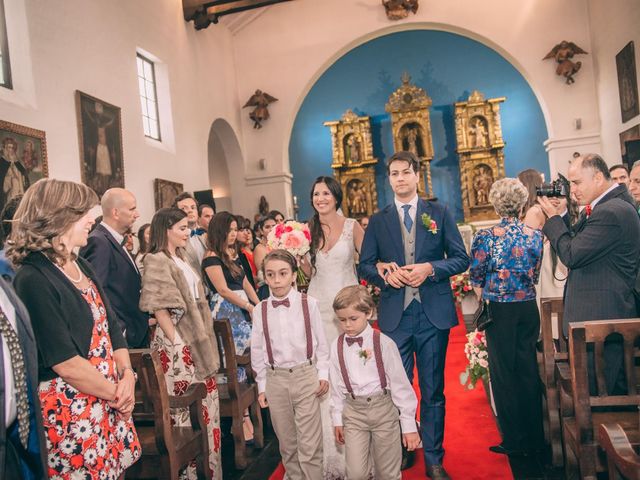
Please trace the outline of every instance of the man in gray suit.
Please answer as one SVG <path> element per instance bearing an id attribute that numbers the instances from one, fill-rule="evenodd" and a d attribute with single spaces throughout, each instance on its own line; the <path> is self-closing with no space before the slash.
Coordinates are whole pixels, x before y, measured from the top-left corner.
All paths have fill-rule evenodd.
<path id="1" fill-rule="evenodd" d="M 598 154 L 586 154 L 574 160 L 568 172 L 572 193 L 580 205 L 585 207 L 582 215 L 571 231 L 568 225 L 567 204 L 565 199 L 555 202 L 546 197 L 539 197 L 539 202 L 548 218 L 543 230 L 561 261 L 569 268 L 569 275 L 565 286 L 564 309 L 565 335 L 568 329 L 568 323 L 581 321 L 632 318 L 637 316 L 634 289 L 640 258 L 640 221 L 633 199 L 625 187 L 612 181 L 607 165 Z M 609 348 L 605 348 L 605 374 L 608 393 L 617 393 L 617 380 L 622 371 L 622 345 L 610 342 Z"/>

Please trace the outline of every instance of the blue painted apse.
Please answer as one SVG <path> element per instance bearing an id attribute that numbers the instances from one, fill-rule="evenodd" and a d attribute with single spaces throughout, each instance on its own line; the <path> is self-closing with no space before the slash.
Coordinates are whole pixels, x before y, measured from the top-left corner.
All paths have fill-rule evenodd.
<path id="1" fill-rule="evenodd" d="M 353 109 L 358 115 L 370 115 L 374 155 L 379 161 L 376 170 L 379 209 L 393 201 L 393 194 L 387 180 L 384 162 L 393 152 L 390 116 L 383 110 L 391 93 L 401 85 L 401 72 L 408 71 L 414 84 L 424 89 L 434 102 L 430 110 L 434 151 L 434 159 L 431 166 L 434 195 L 451 207 L 458 221 L 463 220 L 463 215 L 453 114 L 455 102 L 467 100 L 472 90 L 477 89 L 488 98 L 506 96 L 506 101 L 500 105 L 505 151 L 506 176 L 514 176 L 524 168 L 535 168 L 549 177 L 548 157 L 542 144 L 548 137 L 543 115 L 535 95 L 521 74 L 500 54 L 479 42 L 457 34 L 428 30 L 414 30 L 389 34 L 372 40 L 351 50 L 329 67 L 311 88 L 296 116 L 289 145 L 290 168 L 293 175 L 293 193 L 298 199 L 300 219 L 308 219 L 312 214 L 309 190 L 315 178 L 320 175 L 331 175 L 331 141 L 329 129 L 322 122 L 340 119 L 346 109 Z"/>

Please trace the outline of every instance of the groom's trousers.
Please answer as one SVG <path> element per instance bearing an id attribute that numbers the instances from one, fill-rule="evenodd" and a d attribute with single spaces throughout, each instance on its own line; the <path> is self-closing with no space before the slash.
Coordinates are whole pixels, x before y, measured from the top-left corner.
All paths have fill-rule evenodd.
<path id="1" fill-rule="evenodd" d="M 426 465 L 441 464 L 444 454 L 443 443 L 445 411 L 444 380 L 444 368 L 449 335 L 449 329 L 441 330 L 435 327 L 427 318 L 420 303 L 414 300 L 404 311 L 398 327 L 392 331 L 382 331 L 388 336 L 394 340 L 400 352 L 405 370 L 410 381 L 414 379 L 414 366 L 417 365 L 419 385 L 421 397 L 420 402 L 420 416 L 421 434 Z"/>

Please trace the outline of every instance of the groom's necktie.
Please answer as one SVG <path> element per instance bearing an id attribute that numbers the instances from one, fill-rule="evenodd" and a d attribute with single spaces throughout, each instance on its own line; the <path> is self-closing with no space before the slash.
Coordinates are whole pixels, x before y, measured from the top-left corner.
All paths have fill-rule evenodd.
<path id="1" fill-rule="evenodd" d="M 6 341 L 9 351 L 16 393 L 17 416 L 19 437 L 24 448 L 27 448 L 29 433 L 29 409 L 27 393 L 26 368 L 22 349 L 20 345 L 18 336 L 4 312 L 0 308 L 0 332 Z"/>
<path id="2" fill-rule="evenodd" d="M 404 211 L 404 215 L 403 222 L 405 227 L 408 233 L 409 232 L 410 234 L 413 225 L 413 221 L 409 213 L 411 206 L 412 205 L 406 204 L 401 206 Z"/>

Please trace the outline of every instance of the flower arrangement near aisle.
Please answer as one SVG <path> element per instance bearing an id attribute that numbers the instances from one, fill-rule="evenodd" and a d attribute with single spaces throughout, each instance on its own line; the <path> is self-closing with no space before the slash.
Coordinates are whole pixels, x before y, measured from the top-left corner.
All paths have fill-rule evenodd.
<path id="1" fill-rule="evenodd" d="M 459 301 L 467 295 L 472 293 L 472 287 L 470 283 L 469 272 L 465 272 L 460 274 L 455 275 L 450 278 L 451 289 L 456 300 Z"/>
<path id="2" fill-rule="evenodd" d="M 284 223 L 276 225 L 270 232 L 267 238 L 267 244 L 270 249 L 284 249 L 296 257 L 299 258 L 307 254 L 310 249 L 311 235 L 307 224 L 294 221 L 288 221 Z M 298 269 L 297 279 L 299 285 L 306 285 L 308 282 L 302 270 Z"/>
<path id="3" fill-rule="evenodd" d="M 489 380 L 489 368 L 487 347 L 485 333 L 475 330 L 466 335 L 468 341 L 464 348 L 464 351 L 469 363 L 465 371 L 460 374 L 460 383 L 470 390 L 475 388 L 477 381 L 481 379 L 485 380 Z"/>
<path id="4" fill-rule="evenodd" d="M 365 280 L 361 278 L 360 283 L 360 284 L 366 287 L 374 302 L 376 306 L 376 308 L 379 304 L 381 289 L 375 285 L 369 283 Z"/>

